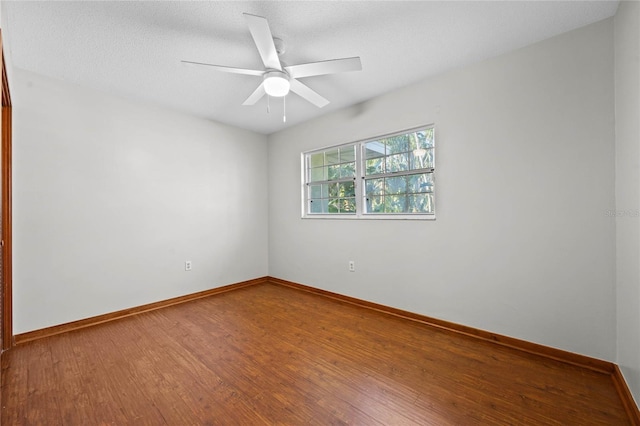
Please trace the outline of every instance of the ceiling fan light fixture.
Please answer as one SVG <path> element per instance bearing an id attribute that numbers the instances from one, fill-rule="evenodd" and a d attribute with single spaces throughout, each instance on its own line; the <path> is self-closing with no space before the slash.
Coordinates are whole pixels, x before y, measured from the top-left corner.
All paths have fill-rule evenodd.
<path id="1" fill-rule="evenodd" d="M 289 93 L 290 87 L 289 77 L 286 73 L 279 71 L 273 71 L 265 73 L 264 78 L 264 88 L 267 95 L 274 97 L 284 97 Z"/>

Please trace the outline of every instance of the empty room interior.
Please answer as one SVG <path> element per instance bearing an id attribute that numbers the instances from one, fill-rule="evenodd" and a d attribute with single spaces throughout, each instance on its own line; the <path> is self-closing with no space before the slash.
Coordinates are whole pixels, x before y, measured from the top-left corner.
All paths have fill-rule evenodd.
<path id="1" fill-rule="evenodd" d="M 0 2 L 2 62 L 2 347 L 2 425 L 221 424 L 640 425 L 640 2 L 634 1 L 523 1 L 129 2 Z"/>

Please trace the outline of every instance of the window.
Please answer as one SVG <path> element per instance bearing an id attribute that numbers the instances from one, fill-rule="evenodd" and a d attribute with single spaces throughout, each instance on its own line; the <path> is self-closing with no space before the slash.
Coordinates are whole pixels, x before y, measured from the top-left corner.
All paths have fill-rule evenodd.
<path id="1" fill-rule="evenodd" d="M 435 158 L 434 153 L 434 126 L 427 126 L 360 142 L 347 144 L 309 152 L 303 154 L 303 217 L 380 218 L 418 218 L 435 219 L 434 188 Z"/>
<path id="2" fill-rule="evenodd" d="M 307 178 L 309 206 L 309 214 L 356 214 L 356 194 L 355 190 L 356 172 L 356 145 L 346 145 L 319 152 L 315 152 L 307 155 L 308 171 Z"/>

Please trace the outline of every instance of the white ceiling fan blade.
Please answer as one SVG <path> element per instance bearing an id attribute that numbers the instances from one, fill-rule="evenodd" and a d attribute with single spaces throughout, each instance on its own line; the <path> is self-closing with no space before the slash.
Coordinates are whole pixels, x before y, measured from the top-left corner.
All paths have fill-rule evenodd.
<path id="1" fill-rule="evenodd" d="M 231 67 L 216 65 L 212 64 L 204 63 L 189 61 L 182 60 L 181 62 L 186 65 L 190 65 L 205 66 L 210 67 L 219 71 L 230 73 L 239 74 L 251 75 L 256 76 L 262 76 L 264 73 L 264 71 L 247 69 Z"/>
<path id="2" fill-rule="evenodd" d="M 264 87 L 264 82 L 258 86 L 258 87 L 243 103 L 242 105 L 247 106 L 253 105 L 266 94 Z"/>
<path id="3" fill-rule="evenodd" d="M 361 61 L 359 57 L 346 58 L 322 61 L 284 67 L 292 78 L 301 78 L 305 77 L 330 74 L 353 71 L 358 71 L 362 70 Z"/>
<path id="4" fill-rule="evenodd" d="M 256 45 L 262 60 L 266 68 L 271 69 L 282 70 L 281 65 L 269 26 L 266 18 L 245 13 L 244 13 L 249 29 Z"/>
<path id="5" fill-rule="evenodd" d="M 297 94 L 306 100 L 318 107 L 321 108 L 327 105 L 329 101 L 320 95 L 304 84 L 295 79 L 291 78 L 290 81 L 290 90 Z"/>

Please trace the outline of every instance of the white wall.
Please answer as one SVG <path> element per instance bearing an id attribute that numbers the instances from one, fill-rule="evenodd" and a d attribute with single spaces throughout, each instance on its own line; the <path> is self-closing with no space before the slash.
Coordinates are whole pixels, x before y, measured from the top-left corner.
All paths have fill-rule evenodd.
<path id="1" fill-rule="evenodd" d="M 604 359 L 615 361 L 615 220 L 605 214 L 614 208 L 614 123 L 613 20 L 609 19 L 494 59 L 436 77 L 269 136 L 269 230 L 270 275 L 391 306 Z M 437 136 L 437 221 L 365 221 L 300 219 L 300 152 L 360 139 L 434 122 Z M 347 260 L 356 261 L 356 273 L 347 272 Z"/>
<path id="2" fill-rule="evenodd" d="M 616 179 L 615 188 L 617 217 L 616 221 L 617 285 L 617 309 L 618 357 L 617 361 L 636 400 L 640 402 L 640 216 L 640 145 L 640 29 L 640 2 L 622 1 L 615 17 L 615 99 L 616 121 Z"/>
<path id="3" fill-rule="evenodd" d="M 24 332 L 267 275 L 267 152 L 265 136 L 151 106 L 138 104 L 15 69 L 12 90 L 14 113 L 14 307 L 14 334 Z M 193 271 L 184 272 L 184 260 L 193 261 Z"/>

